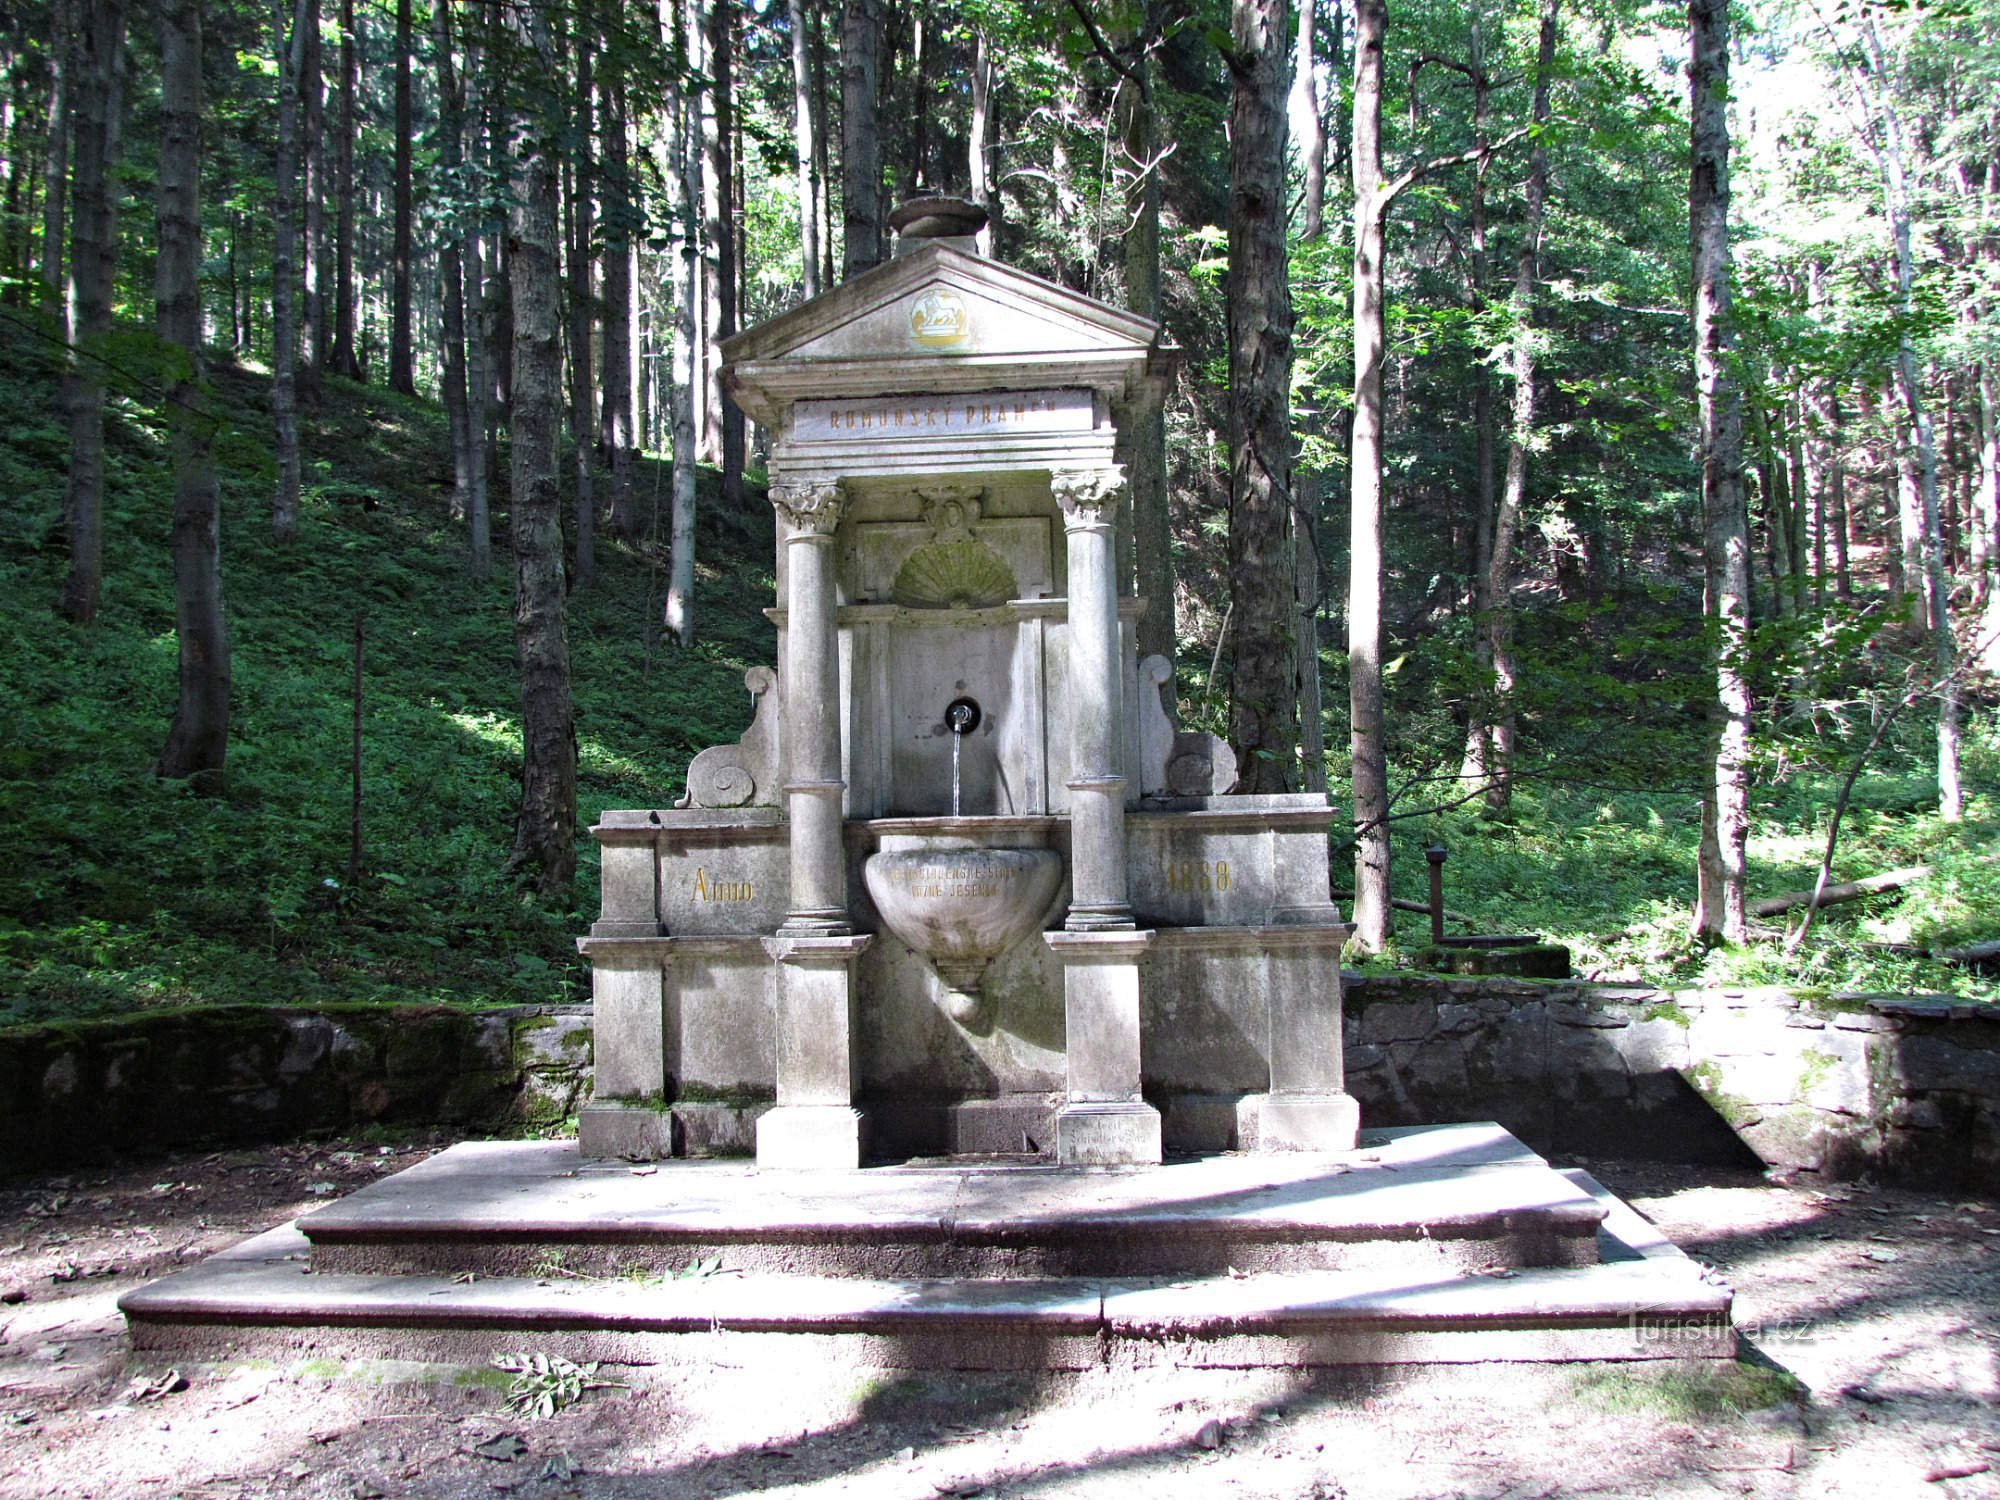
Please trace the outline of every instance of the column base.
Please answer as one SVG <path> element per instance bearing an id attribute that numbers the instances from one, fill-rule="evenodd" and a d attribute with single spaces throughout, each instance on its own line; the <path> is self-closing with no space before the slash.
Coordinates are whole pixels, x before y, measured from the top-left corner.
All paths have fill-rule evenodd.
<path id="1" fill-rule="evenodd" d="M 1239 1121 L 1247 1128 L 1254 1119 L 1254 1150 L 1259 1153 L 1296 1152 L 1346 1152 L 1356 1148 L 1359 1124 L 1359 1103 L 1348 1094 L 1292 1094 L 1270 1093 L 1246 1097 L 1239 1107 Z"/>
<path id="2" fill-rule="evenodd" d="M 756 1129 L 756 1163 L 759 1169 L 792 1170 L 851 1170 L 861 1165 L 865 1119 L 861 1112 L 844 1106 L 780 1105 L 758 1118 Z"/>
<path id="3" fill-rule="evenodd" d="M 667 1109 L 650 1105 L 597 1100 L 584 1105 L 578 1114 L 578 1142 L 580 1154 L 586 1158 L 632 1159 L 648 1161 L 670 1159 L 674 1154 L 673 1117 Z"/>
<path id="4" fill-rule="evenodd" d="M 1153 1106 L 1140 1102 L 1068 1103 L 1056 1116 L 1056 1153 L 1059 1166 L 1111 1166 L 1156 1165 L 1162 1161 L 1161 1116 Z"/>

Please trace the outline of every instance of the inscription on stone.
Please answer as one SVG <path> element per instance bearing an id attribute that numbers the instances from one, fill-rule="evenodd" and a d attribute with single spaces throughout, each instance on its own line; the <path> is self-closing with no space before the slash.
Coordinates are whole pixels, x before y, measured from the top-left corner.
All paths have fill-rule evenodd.
<path id="1" fill-rule="evenodd" d="M 691 898 L 697 902 L 748 902 L 754 900 L 754 887 L 751 881 L 722 878 L 710 875 L 704 867 L 698 865 L 690 889 Z"/>
<path id="2" fill-rule="evenodd" d="M 1182 860 L 1168 862 L 1166 866 L 1167 887 L 1170 892 L 1183 893 L 1227 892 L 1231 885 L 1229 861 Z"/>
<path id="3" fill-rule="evenodd" d="M 890 879 L 911 897 L 922 899 L 987 899 L 1001 894 L 1000 885 L 992 881 L 969 877 L 964 869 L 941 862 L 934 865 L 923 865 L 896 872 Z"/>
<path id="4" fill-rule="evenodd" d="M 1090 391 L 1062 389 L 989 393 L 965 396 L 928 396 L 799 401 L 794 409 L 793 441 L 830 441 L 865 432 L 876 440 L 1004 433 L 1043 434 L 1090 431 L 1095 421 L 1094 401 Z"/>

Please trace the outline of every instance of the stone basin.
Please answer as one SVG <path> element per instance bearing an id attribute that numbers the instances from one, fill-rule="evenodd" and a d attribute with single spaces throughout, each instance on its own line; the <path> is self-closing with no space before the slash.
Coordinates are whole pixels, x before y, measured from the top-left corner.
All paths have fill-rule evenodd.
<path id="1" fill-rule="evenodd" d="M 884 837 L 881 850 L 864 862 L 864 881 L 886 928 L 905 945 L 927 958 L 947 987 L 943 1005 L 954 1020 L 969 1024 L 983 1011 L 978 987 L 988 964 L 1020 940 L 1044 926 L 1064 881 L 1063 857 L 1048 848 L 988 848 L 974 836 L 944 833 Z"/>

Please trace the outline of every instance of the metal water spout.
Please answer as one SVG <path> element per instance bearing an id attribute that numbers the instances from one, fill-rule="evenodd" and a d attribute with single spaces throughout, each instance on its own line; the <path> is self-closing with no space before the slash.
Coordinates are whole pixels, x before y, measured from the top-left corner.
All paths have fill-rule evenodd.
<path id="1" fill-rule="evenodd" d="M 982 719 L 982 712 L 976 701 L 966 697 L 961 697 L 952 701 L 945 710 L 945 722 L 952 736 L 951 814 L 954 819 L 961 816 L 960 755 L 963 737 L 977 728 Z"/>

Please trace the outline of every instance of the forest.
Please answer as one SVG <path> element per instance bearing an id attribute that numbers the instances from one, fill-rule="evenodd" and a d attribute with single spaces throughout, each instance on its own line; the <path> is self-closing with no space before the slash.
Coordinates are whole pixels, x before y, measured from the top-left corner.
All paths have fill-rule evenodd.
<path id="1" fill-rule="evenodd" d="M 1130 467 L 1142 652 L 1173 657 L 1180 717 L 1235 744 L 1249 790 L 1327 790 L 1337 809 L 1333 883 L 1356 921 L 1355 960 L 1393 965 L 1421 941 L 1426 845 L 1444 845 L 1454 927 L 1551 935 L 1602 978 L 1994 995 L 2000 862 L 2000 0 L 1473 0 L 1075 0 L 1029 7 L 1006 0 L 506 0 L 21 0 L 0 24 L 0 629 L 0 1025 L 200 1002 L 554 1001 L 584 993 L 573 941 L 597 903 L 590 821 L 606 806 L 668 806 L 690 755 L 748 721 L 743 670 L 771 658 L 772 528 L 759 433 L 722 389 L 720 342 L 884 261 L 896 203 L 951 192 L 985 206 L 984 253 L 1161 322 L 1180 355 L 1162 414 L 1137 435 Z"/>

